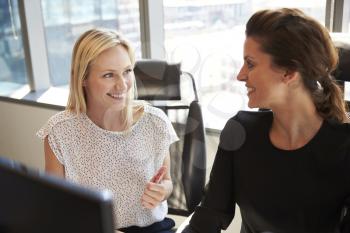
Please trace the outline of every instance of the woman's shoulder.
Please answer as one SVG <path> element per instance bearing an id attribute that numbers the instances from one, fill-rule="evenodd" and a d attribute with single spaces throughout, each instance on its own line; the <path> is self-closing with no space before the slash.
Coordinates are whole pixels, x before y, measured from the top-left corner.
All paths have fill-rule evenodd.
<path id="1" fill-rule="evenodd" d="M 78 115 L 68 110 L 64 110 L 64 111 L 59 112 L 51 117 L 50 118 L 48 121 L 48 125 L 52 126 L 52 127 L 59 124 L 70 121 L 77 118 Z"/>
<path id="2" fill-rule="evenodd" d="M 179 139 L 173 126 L 170 120 L 163 110 L 162 109 L 146 104 L 148 105 L 144 105 L 144 112 L 147 116 L 146 117 L 146 121 L 147 123 L 143 126 L 148 128 L 146 129 L 150 131 L 150 125 L 152 125 L 151 130 L 158 135 L 164 135 L 165 134 L 168 141 L 169 145 L 178 140 L 180 140 Z"/>
<path id="3" fill-rule="evenodd" d="M 350 142 L 350 123 L 342 123 L 326 120 L 326 126 L 329 126 L 324 128 L 326 128 L 326 134 L 329 135 L 334 135 L 331 137 L 335 140 L 337 140 L 337 138 L 340 138 L 345 139 Z"/>
<path id="4" fill-rule="evenodd" d="M 144 110 L 145 114 L 146 114 L 150 115 L 148 116 L 154 119 L 158 119 L 165 122 L 169 121 L 168 117 L 167 116 L 164 112 L 164 111 L 159 108 L 152 106 L 148 104 L 144 105 Z"/>
<path id="5" fill-rule="evenodd" d="M 77 115 L 74 113 L 68 110 L 64 110 L 64 111 L 59 112 L 49 118 L 49 119 L 43 127 L 37 132 L 37 136 L 40 138 L 44 139 L 52 130 L 54 128 L 58 125 L 64 124 L 63 123 L 77 118 Z"/>
<path id="6" fill-rule="evenodd" d="M 235 150 L 239 148 L 245 142 L 246 138 L 250 135 L 257 135 L 260 133 L 264 133 L 268 126 L 272 120 L 272 111 L 261 111 L 257 112 L 249 111 L 239 111 L 235 116 L 229 119 L 221 133 L 220 138 L 220 146 L 229 150 Z"/>
<path id="7" fill-rule="evenodd" d="M 57 113 L 51 117 L 50 117 L 49 121 L 56 122 L 60 122 L 68 120 L 75 118 L 76 118 L 77 114 L 76 114 L 69 110 L 63 110 L 65 111 L 61 111 Z"/>

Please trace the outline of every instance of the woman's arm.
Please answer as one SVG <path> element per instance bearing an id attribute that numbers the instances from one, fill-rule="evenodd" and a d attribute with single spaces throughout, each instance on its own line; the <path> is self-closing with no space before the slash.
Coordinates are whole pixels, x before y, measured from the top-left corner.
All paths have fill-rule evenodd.
<path id="1" fill-rule="evenodd" d="M 49 144 L 48 140 L 48 136 L 45 137 L 44 142 L 45 162 L 45 171 L 51 174 L 64 178 L 65 176 L 64 167 L 58 160 L 54 154 Z"/>
<path id="2" fill-rule="evenodd" d="M 234 182 L 233 175 L 233 161 L 234 153 L 223 149 L 219 147 L 215 159 L 206 193 L 200 205 L 196 209 L 190 221 L 190 223 L 182 233 L 220 233 L 222 229 L 226 229 L 229 225 L 234 217 L 235 211 Z"/>
<path id="3" fill-rule="evenodd" d="M 143 195 L 141 200 L 142 204 L 145 208 L 152 209 L 154 208 L 169 197 L 173 189 L 173 186 L 170 173 L 170 155 L 168 154 L 165 158 L 163 162 L 163 166 L 167 167 L 166 168 L 165 172 L 162 178 L 159 183 L 152 182 L 153 179 L 149 182 L 147 184 Z"/>

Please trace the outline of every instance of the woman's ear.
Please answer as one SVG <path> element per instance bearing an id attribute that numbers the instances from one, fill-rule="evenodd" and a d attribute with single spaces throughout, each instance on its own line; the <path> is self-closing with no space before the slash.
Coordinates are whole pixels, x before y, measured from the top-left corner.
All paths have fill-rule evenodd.
<path id="1" fill-rule="evenodd" d="M 299 80 L 300 77 L 299 72 L 290 70 L 286 70 L 283 75 L 282 80 L 284 83 L 289 84 L 294 82 L 298 80 Z"/>

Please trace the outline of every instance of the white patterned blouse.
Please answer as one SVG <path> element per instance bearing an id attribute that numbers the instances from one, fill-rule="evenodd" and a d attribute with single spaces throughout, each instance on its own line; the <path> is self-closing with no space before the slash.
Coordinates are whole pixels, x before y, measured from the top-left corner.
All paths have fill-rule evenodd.
<path id="1" fill-rule="evenodd" d="M 162 110 L 145 104 L 143 114 L 140 118 L 129 130 L 121 132 L 107 131 L 97 126 L 84 114 L 77 115 L 67 111 L 60 112 L 50 118 L 46 124 L 38 131 L 37 136 L 43 139 L 47 136 L 50 147 L 59 161 L 65 167 L 65 175 L 67 179 L 90 188 L 101 190 L 108 190 L 113 193 L 115 224 L 117 228 L 132 226 L 146 226 L 163 219 L 167 213 L 167 205 L 166 200 L 154 209 L 150 210 L 142 207 L 141 198 L 146 184 L 162 165 L 165 157 L 169 152 L 169 146 L 178 139 L 172 124 Z"/>

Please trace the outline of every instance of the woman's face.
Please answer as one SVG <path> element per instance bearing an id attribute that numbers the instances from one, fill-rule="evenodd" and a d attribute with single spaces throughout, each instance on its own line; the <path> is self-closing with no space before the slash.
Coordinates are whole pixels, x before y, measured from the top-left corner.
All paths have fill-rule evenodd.
<path id="1" fill-rule="evenodd" d="M 285 70 L 277 68 L 273 66 L 271 56 L 261 51 L 259 43 L 255 40 L 253 38 L 247 37 L 244 44 L 244 63 L 237 77 L 238 80 L 246 82 L 247 94 L 249 99 L 248 106 L 251 108 L 272 108 L 276 105 L 281 104 L 286 97 L 286 92 L 283 78 L 285 74 Z"/>
<path id="2" fill-rule="evenodd" d="M 127 51 L 122 45 L 118 45 L 118 46 L 110 48 L 100 54 L 92 63 L 89 68 L 89 74 L 83 84 L 85 89 L 87 101 L 87 110 L 101 111 L 104 112 L 108 110 L 121 111 L 127 104 L 128 93 L 133 85 L 134 75 L 131 61 Z"/>

